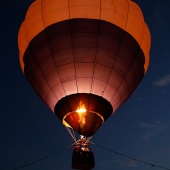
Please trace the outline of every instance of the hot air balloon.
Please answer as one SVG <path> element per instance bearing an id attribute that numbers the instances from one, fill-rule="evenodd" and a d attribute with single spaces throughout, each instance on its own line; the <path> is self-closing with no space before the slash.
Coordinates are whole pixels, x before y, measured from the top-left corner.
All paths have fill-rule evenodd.
<path id="1" fill-rule="evenodd" d="M 26 16 L 19 30 L 18 39 L 20 65 L 25 76 L 37 94 L 44 102 L 56 115 L 66 127 L 74 129 L 81 137 L 76 143 L 73 151 L 72 168 L 94 167 L 94 156 L 89 145 L 89 139 L 110 116 L 114 114 L 119 107 L 128 99 L 139 84 L 143 78 L 148 68 L 149 60 L 149 55 L 151 39 L 149 30 L 145 22 L 141 10 L 137 4 L 131 0 L 35 0 L 30 6 L 26 14 Z M 84 155 L 85 159 L 79 155 Z"/>

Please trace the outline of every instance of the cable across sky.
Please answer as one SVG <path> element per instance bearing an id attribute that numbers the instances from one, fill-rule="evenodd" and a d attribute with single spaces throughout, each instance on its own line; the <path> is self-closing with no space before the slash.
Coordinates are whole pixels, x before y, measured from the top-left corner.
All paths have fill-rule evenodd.
<path id="1" fill-rule="evenodd" d="M 170 170 L 170 168 L 169 168 L 162 166 L 158 165 L 154 163 L 149 162 L 141 160 L 135 157 L 130 157 L 132 156 L 126 155 L 121 153 L 107 148 L 92 142 L 89 143 L 94 144 L 92 145 L 96 146 L 114 154 L 127 158 L 138 162 L 145 164 L 152 167 L 156 167 L 161 169 Z M 37 163 L 49 158 L 59 153 L 64 151 L 75 144 L 76 143 L 74 143 L 70 145 L 49 155 L 34 161 L 24 165 L 18 167 L 13 169 L 14 170 L 16 170 L 21 169 L 25 167 L 30 166 Z"/>

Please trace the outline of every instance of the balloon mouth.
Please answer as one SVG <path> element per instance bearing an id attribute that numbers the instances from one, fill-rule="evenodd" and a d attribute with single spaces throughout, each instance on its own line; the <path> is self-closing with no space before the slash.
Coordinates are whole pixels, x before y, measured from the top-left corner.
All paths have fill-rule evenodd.
<path id="1" fill-rule="evenodd" d="M 95 134 L 96 132 L 112 113 L 113 111 L 112 105 L 105 99 L 103 97 L 92 94 L 82 93 L 77 93 L 70 95 L 66 96 L 58 101 L 55 106 L 55 113 L 64 125 L 73 129 L 79 134 L 84 136 L 89 137 Z"/>
<path id="2" fill-rule="evenodd" d="M 94 111 L 91 111 L 87 110 L 85 106 L 81 100 L 79 103 L 79 105 L 76 110 L 68 113 L 64 116 L 62 121 L 65 126 L 68 127 L 68 125 L 75 130 L 81 135 L 85 135 L 89 134 L 89 128 L 93 128 L 93 124 L 91 123 L 90 125 L 90 122 L 97 120 L 97 125 L 100 126 L 103 124 L 104 120 L 104 118 L 98 113 Z"/>
<path id="3" fill-rule="evenodd" d="M 104 123 L 104 119 L 103 116 L 102 116 L 98 113 L 97 112 L 84 110 L 79 112 L 76 110 L 77 111 L 70 112 L 68 113 L 64 116 L 62 121 L 64 125 L 68 126 L 67 123 L 69 124 L 66 120 L 68 119 L 66 118 L 73 116 L 78 117 L 79 121 L 77 122 L 85 124 L 86 123 L 85 119 L 86 119 L 87 116 L 88 118 L 87 114 L 95 114 L 95 116 L 99 116 L 97 117 L 101 118 L 102 124 Z"/>
<path id="4" fill-rule="evenodd" d="M 98 113 L 94 111 L 89 111 L 83 108 L 83 109 L 76 110 L 68 113 L 63 117 L 62 122 L 66 127 L 70 127 L 74 129 L 75 131 L 81 135 L 88 136 L 89 136 L 89 129 L 93 129 L 94 124 L 89 122 L 95 122 L 95 125 L 97 125 L 97 128 L 93 130 L 97 131 L 96 130 L 104 123 L 104 118 Z"/>

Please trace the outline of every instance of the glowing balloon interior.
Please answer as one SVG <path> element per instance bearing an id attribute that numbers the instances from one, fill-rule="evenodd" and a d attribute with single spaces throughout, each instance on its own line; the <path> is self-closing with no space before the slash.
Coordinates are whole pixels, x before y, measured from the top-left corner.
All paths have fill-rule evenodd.
<path id="1" fill-rule="evenodd" d="M 93 135 L 99 128 L 131 95 L 143 78 L 148 68 L 149 62 L 149 55 L 151 38 L 149 30 L 144 20 L 143 15 L 138 5 L 134 2 L 130 0 L 39 0 L 35 0 L 28 9 L 25 19 L 20 28 L 18 36 L 18 43 L 20 55 L 20 62 L 22 70 L 25 76 L 38 95 L 44 102 L 56 115 L 66 127 L 72 127 L 75 131 L 81 135 L 89 137 Z"/>

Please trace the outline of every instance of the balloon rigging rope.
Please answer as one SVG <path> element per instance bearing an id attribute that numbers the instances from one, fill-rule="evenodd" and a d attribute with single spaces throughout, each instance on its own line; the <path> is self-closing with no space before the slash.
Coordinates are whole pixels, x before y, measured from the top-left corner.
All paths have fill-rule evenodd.
<path id="1" fill-rule="evenodd" d="M 150 167 L 155 167 L 167 170 L 170 170 L 170 168 L 168 168 L 161 166 L 151 163 L 145 161 L 132 157 L 129 156 L 115 151 L 104 147 L 100 145 L 96 144 L 92 142 L 89 142 L 92 144 L 107 151 L 108 151 L 121 156 L 135 161 L 145 164 L 152 166 Z"/>
<path id="2" fill-rule="evenodd" d="M 76 139 L 73 129 L 72 131 L 72 127 L 71 129 L 68 127 L 66 127 L 67 130 L 71 137 L 72 137 L 73 141 L 77 142 L 76 141 Z"/>
<path id="3" fill-rule="evenodd" d="M 73 128 L 71 128 L 71 131 L 74 138 L 75 143 L 76 142 L 76 138 Z"/>
<path id="4" fill-rule="evenodd" d="M 62 152 L 72 146 L 76 144 L 74 143 L 66 147 L 61 149 L 54 153 L 44 157 L 32 162 L 18 167 L 13 169 L 14 170 L 22 169 L 23 168 L 31 165 L 39 162 L 53 156 L 61 152 Z"/>
<path id="5" fill-rule="evenodd" d="M 152 167 L 156 167 L 161 169 L 170 170 L 170 168 L 167 168 L 163 166 L 161 166 L 148 162 L 132 157 L 129 156 L 115 151 L 104 147 L 100 145 L 96 144 L 92 142 L 89 142 L 92 144 L 98 147 L 110 152 L 121 156 L 135 161 L 145 164 L 150 165 Z M 59 153 L 65 150 L 74 145 L 76 144 L 74 143 L 70 145 L 60 150 L 59 150 L 56 152 L 47 156 L 32 162 L 19 167 L 13 169 L 13 170 L 17 170 L 31 165 L 46 159 L 55 155 L 58 153 Z"/>

